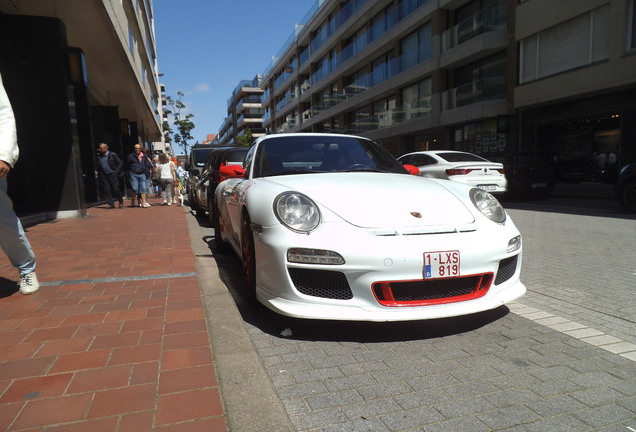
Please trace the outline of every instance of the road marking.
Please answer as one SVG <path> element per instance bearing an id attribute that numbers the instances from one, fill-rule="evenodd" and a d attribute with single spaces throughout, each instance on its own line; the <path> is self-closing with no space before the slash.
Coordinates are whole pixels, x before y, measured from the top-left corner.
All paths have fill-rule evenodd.
<path id="1" fill-rule="evenodd" d="M 604 333 L 598 330 L 570 320 L 530 307 L 518 302 L 513 302 L 506 305 L 512 312 L 520 316 L 553 329 L 587 343 L 612 353 L 617 354 L 630 360 L 636 361 L 636 344 L 630 343 Z M 628 428 L 635 432 L 636 430 Z"/>
<path id="2" fill-rule="evenodd" d="M 40 282 L 40 286 L 55 286 L 79 284 L 93 283 L 95 284 L 113 282 L 120 282 L 140 280 L 168 279 L 177 278 L 192 277 L 196 276 L 196 272 L 191 272 L 187 273 L 158 274 L 154 275 L 132 276 L 102 278 L 70 280 Z"/>

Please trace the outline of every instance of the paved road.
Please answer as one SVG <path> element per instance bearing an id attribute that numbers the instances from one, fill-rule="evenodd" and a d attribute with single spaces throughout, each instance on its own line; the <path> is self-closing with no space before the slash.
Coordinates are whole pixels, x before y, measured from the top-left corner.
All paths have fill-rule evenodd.
<path id="1" fill-rule="evenodd" d="M 617 431 L 636 431 L 636 217 L 625 213 L 612 199 L 587 200 L 553 197 L 535 201 L 509 201 L 505 204 L 524 238 L 524 266 L 522 276 L 529 292 L 517 303 L 486 313 L 461 318 L 405 323 L 358 323 L 306 321 L 278 316 L 261 307 L 246 306 L 240 293 L 240 263 L 234 256 L 216 256 L 206 243 L 213 238 L 213 231 L 202 219 L 190 226 L 197 258 L 229 431 L 442 431 Z"/>

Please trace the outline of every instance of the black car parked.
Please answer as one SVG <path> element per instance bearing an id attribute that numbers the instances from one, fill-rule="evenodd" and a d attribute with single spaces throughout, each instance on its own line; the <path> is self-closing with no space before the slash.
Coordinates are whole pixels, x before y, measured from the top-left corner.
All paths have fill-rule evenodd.
<path id="1" fill-rule="evenodd" d="M 214 196 L 214 192 L 218 184 L 225 179 L 219 175 L 219 167 L 227 165 L 241 165 L 248 150 L 248 147 L 218 147 L 211 151 L 205 163 L 200 172 L 195 172 L 199 180 L 193 189 L 194 203 L 189 206 L 196 211 L 197 216 L 202 216 L 212 208 Z"/>
<path id="2" fill-rule="evenodd" d="M 491 156 L 490 159 L 503 163 L 506 177 L 508 182 L 508 195 L 517 195 L 546 196 L 551 192 L 554 186 L 554 164 L 551 156 L 548 152 L 538 151 L 520 151 L 522 152 L 511 153 L 496 157 Z"/>
<path id="3" fill-rule="evenodd" d="M 615 186 L 616 195 L 621 204 L 628 210 L 632 212 L 636 212 L 636 162 L 625 165 L 619 172 Z"/>
<path id="4" fill-rule="evenodd" d="M 186 187 L 188 196 L 188 204 L 193 210 L 197 211 L 196 200 L 194 194 L 194 190 L 199 180 L 199 175 L 209 155 L 216 147 L 209 145 L 203 145 L 199 144 L 192 147 L 190 152 L 188 161 L 185 167 L 189 174 Z"/>

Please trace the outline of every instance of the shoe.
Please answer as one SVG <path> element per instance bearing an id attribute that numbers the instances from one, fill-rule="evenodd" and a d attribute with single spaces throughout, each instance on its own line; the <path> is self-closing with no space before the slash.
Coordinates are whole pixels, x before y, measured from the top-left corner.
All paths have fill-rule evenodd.
<path id="1" fill-rule="evenodd" d="M 115 208 L 114 202 L 113 204 L 109 204 L 109 208 Z"/>
<path id="2" fill-rule="evenodd" d="M 169 202 L 166 204 L 169 206 L 171 206 L 171 203 Z"/>
<path id="3" fill-rule="evenodd" d="M 119 208 L 123 208 L 124 206 L 124 205 L 123 201 L 120 201 L 119 204 Z"/>
<path id="4" fill-rule="evenodd" d="M 37 277 L 34 271 L 30 273 L 26 274 L 20 276 L 19 289 L 20 293 L 26 295 L 34 293 L 38 291 L 40 287 Z"/>
<path id="5" fill-rule="evenodd" d="M 165 199 L 162 204 L 163 205 L 168 205 L 167 201 Z"/>
<path id="6" fill-rule="evenodd" d="M 146 208 L 152 207 L 151 206 L 151 205 L 147 203 L 144 203 L 143 207 Z"/>

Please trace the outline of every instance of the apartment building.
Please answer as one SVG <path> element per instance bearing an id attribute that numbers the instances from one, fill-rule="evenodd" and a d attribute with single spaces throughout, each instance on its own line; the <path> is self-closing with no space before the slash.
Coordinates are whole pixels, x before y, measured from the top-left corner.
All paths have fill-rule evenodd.
<path id="1" fill-rule="evenodd" d="M 80 216 L 85 214 L 87 205 L 101 201 L 96 175 L 96 150 L 100 142 L 108 143 L 111 149 L 123 157 L 132 151 L 132 145 L 139 142 L 152 149 L 152 142 L 162 142 L 160 92 L 158 81 L 152 0 L 62 0 L 28 1 L 0 0 L 0 70 L 16 116 L 20 158 L 9 179 L 9 191 L 19 215 L 40 215 L 45 218 Z"/>
<path id="2" fill-rule="evenodd" d="M 227 102 L 227 116 L 223 122 L 215 141 L 219 145 L 236 145 L 236 139 L 250 130 L 254 138 L 264 135 L 265 131 L 262 125 L 263 110 L 261 100 L 263 93 L 261 87 L 262 75 L 257 75 L 251 80 L 243 80 L 236 86 Z"/>
<path id="3" fill-rule="evenodd" d="M 276 57 L 263 79 L 263 126 L 268 133 L 311 131 L 320 132 L 344 132 L 367 136 L 397 155 L 410 151 L 446 148 L 468 151 L 494 157 L 524 149 L 545 149 L 563 164 L 590 160 L 596 154 L 614 147 L 620 161 L 634 160 L 634 92 L 636 88 L 636 57 L 634 49 L 634 0 L 524 0 L 319 0 Z M 572 142 L 580 139 L 585 127 L 585 142 L 573 147 Z M 592 131 L 583 123 L 596 122 Z"/>
<path id="4" fill-rule="evenodd" d="M 563 181 L 612 181 L 611 174 L 623 164 L 636 161 L 636 59 L 635 0 L 564 0 L 557 2 L 545 0 L 527 0 L 516 6 L 515 39 L 519 54 L 514 101 L 519 129 L 519 139 L 523 147 L 549 150 L 553 154 L 557 165 L 557 173 Z M 599 163 L 609 168 L 610 177 L 606 179 L 598 177 Z M 614 171 L 610 165 L 615 157 Z"/>

